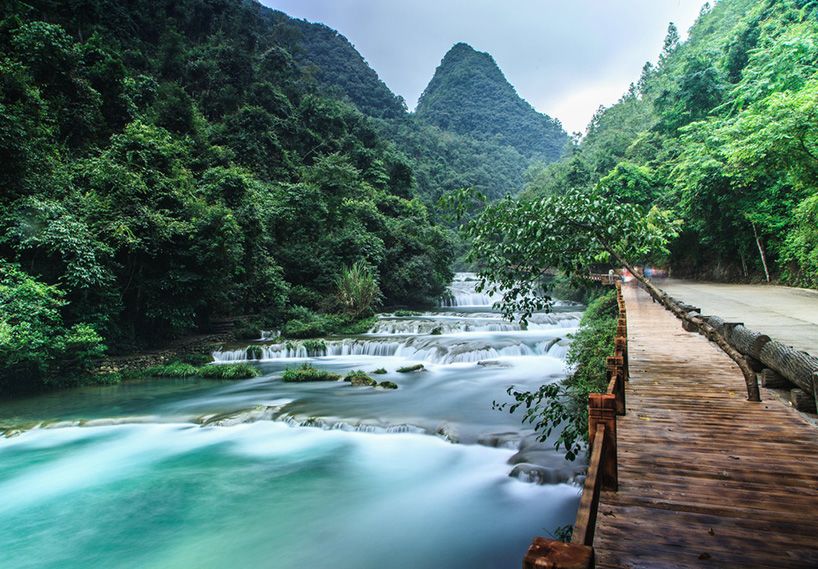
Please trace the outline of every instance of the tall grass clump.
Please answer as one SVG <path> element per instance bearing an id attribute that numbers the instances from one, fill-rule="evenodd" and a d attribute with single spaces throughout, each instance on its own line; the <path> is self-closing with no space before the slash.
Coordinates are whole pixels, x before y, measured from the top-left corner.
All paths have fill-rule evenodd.
<path id="1" fill-rule="evenodd" d="M 358 261 L 350 267 L 343 270 L 335 279 L 337 300 L 345 312 L 356 319 L 371 314 L 381 303 L 382 297 L 377 278 L 373 270 L 364 261 Z"/>

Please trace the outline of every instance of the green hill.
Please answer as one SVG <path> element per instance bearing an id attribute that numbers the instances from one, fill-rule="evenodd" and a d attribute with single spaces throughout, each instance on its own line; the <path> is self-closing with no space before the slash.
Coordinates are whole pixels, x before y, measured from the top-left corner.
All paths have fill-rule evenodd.
<path id="1" fill-rule="evenodd" d="M 295 31 L 293 55 L 297 63 L 316 79 L 321 87 L 330 89 L 330 93 L 348 100 L 369 116 L 387 118 L 398 118 L 406 114 L 406 106 L 402 98 L 393 94 L 348 40 L 338 32 L 324 25 L 290 18 L 278 12 L 278 26 L 289 27 Z"/>
<path id="2" fill-rule="evenodd" d="M 457 43 L 445 56 L 419 101 L 416 112 L 419 119 L 446 130 L 484 140 L 492 140 L 512 147 L 528 158 L 538 157 L 549 163 L 560 157 L 568 139 L 559 122 L 538 112 L 520 97 L 489 54 L 476 51 L 465 43 Z"/>
<path id="3" fill-rule="evenodd" d="M 680 42 L 677 30 L 671 26 L 656 64 L 646 63 L 641 76 L 614 106 L 600 110 L 594 117 L 581 144 L 563 160 L 533 172 L 526 194 L 535 197 L 572 188 L 596 187 L 620 199 L 649 207 L 655 205 L 673 211 L 682 223 L 680 237 L 672 244 L 670 262 L 676 274 L 716 279 L 766 279 L 766 274 L 791 284 L 818 287 L 818 122 L 816 115 L 818 96 L 818 6 L 809 0 L 724 0 L 704 7 L 686 42 Z"/>

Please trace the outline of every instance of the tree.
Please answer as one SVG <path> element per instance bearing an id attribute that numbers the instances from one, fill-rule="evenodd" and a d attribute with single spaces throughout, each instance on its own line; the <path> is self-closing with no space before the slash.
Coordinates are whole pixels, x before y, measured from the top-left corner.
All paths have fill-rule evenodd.
<path id="1" fill-rule="evenodd" d="M 693 324 L 720 347 L 744 372 L 749 400 L 760 401 L 755 374 L 743 356 L 734 348 L 708 323 L 699 316 L 685 313 L 635 269 L 635 264 L 668 253 L 668 241 L 678 233 L 669 213 L 653 207 L 646 213 L 643 208 L 606 199 L 597 192 L 586 193 L 572 191 L 560 196 L 549 196 L 537 201 L 516 201 L 508 199 L 488 207 L 480 218 L 470 224 L 469 231 L 473 238 L 472 259 L 481 262 L 479 289 L 504 296 L 500 306 L 505 316 L 510 319 L 517 317 L 525 323 L 534 310 L 548 306 L 549 299 L 543 288 L 542 273 L 549 269 L 559 270 L 570 277 L 579 277 L 588 272 L 594 264 L 615 263 L 629 270 L 651 294 L 678 317 Z"/>
<path id="2" fill-rule="evenodd" d="M 546 306 L 549 300 L 542 287 L 542 273 L 548 269 L 560 271 L 571 277 L 582 277 L 596 264 L 609 263 L 625 267 L 635 273 L 633 265 L 668 253 L 667 245 L 676 232 L 676 225 L 667 212 L 654 207 L 647 211 L 636 205 L 619 202 L 605 197 L 597 190 L 586 192 L 572 190 L 560 195 L 551 195 L 538 200 L 519 201 L 509 198 L 488 206 L 477 220 L 469 224 L 468 231 L 473 240 L 470 258 L 480 266 L 480 289 L 503 295 L 501 309 L 507 318 L 517 315 L 524 321 L 535 311 Z"/>

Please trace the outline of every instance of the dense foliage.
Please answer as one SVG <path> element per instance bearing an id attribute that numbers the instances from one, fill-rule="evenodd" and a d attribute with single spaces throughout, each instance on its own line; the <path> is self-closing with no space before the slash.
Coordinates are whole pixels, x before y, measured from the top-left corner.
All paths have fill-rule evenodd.
<path id="1" fill-rule="evenodd" d="M 615 291 L 610 291 L 589 304 L 567 354 L 567 362 L 574 371 L 564 380 L 544 385 L 532 392 L 508 389 L 515 402 L 511 404 L 496 404 L 497 408 L 507 409 L 512 412 L 521 407 L 525 408 L 524 420 L 534 425 L 540 439 L 545 440 L 559 428 L 555 443 L 556 448 L 564 448 L 567 460 L 574 460 L 587 441 L 588 435 L 587 401 L 590 393 L 604 392 L 606 388 L 606 357 L 612 354 L 617 323 L 617 304 Z"/>
<path id="2" fill-rule="evenodd" d="M 595 188 L 606 196 L 645 206 L 655 204 L 674 211 L 684 222 L 680 235 L 671 246 L 671 265 L 675 273 L 722 278 L 760 278 L 767 272 L 791 284 L 818 286 L 818 101 L 818 4 L 808 0 L 723 0 L 712 6 L 705 6 L 687 41 L 681 44 L 676 29 L 671 26 L 657 65 L 646 64 L 641 78 L 615 106 L 598 110 L 583 140 L 562 162 L 530 170 L 525 196 L 541 196 Z"/>
<path id="3" fill-rule="evenodd" d="M 476 51 L 465 43 L 458 43 L 446 54 L 418 103 L 417 116 L 423 120 L 447 130 L 485 140 L 495 140 L 512 147 L 526 157 L 538 156 L 548 162 L 559 158 L 567 142 L 567 136 L 558 121 L 537 112 L 528 103 L 518 96 L 490 55 Z"/>
<path id="4" fill-rule="evenodd" d="M 67 383 L 75 382 L 78 376 L 84 373 L 91 359 L 102 354 L 105 348 L 100 337 L 94 328 L 86 323 L 79 322 L 70 325 L 64 321 L 61 310 L 65 307 L 64 295 L 58 287 L 41 282 L 27 274 L 16 265 L 0 260 L 0 391 L 14 388 L 21 391 L 31 390 L 42 384 L 50 384 L 58 380 Z"/>
<path id="5" fill-rule="evenodd" d="M 0 256 L 16 264 L 3 264 L 3 285 L 33 291 L 29 300 L 11 294 L 3 297 L 3 337 L 14 356 L 3 360 L 16 377 L 22 374 L 41 384 L 65 367 L 76 367 L 105 342 L 117 351 L 157 343 L 206 326 L 213 317 L 249 313 L 281 318 L 295 305 L 314 311 L 328 310 L 323 300 L 335 297 L 337 277 L 349 266 L 361 262 L 376 276 L 386 303 L 423 305 L 434 302 L 450 279 L 451 246 L 448 232 L 434 224 L 416 192 L 411 164 L 377 133 L 374 122 L 348 103 L 328 96 L 289 50 L 302 25 L 250 1 L 144 1 L 92 0 L 69 3 L 34 0 L 3 3 L 0 26 Z"/>
<path id="6" fill-rule="evenodd" d="M 487 205 L 478 218 L 465 225 L 472 240 L 471 258 L 480 264 L 480 281 L 478 288 L 504 297 L 499 306 L 507 318 L 519 318 L 524 322 L 533 312 L 548 307 L 548 288 L 555 284 L 545 277 L 546 270 L 555 270 L 570 278 L 582 277 L 594 266 L 600 264 L 630 267 L 638 262 L 657 259 L 667 253 L 667 243 L 676 233 L 675 223 L 666 211 L 617 201 L 603 195 L 597 190 L 584 191 L 571 189 L 562 194 L 551 194 L 539 199 L 506 199 Z"/>
<path id="7" fill-rule="evenodd" d="M 429 203 L 433 204 L 444 194 L 466 187 L 474 189 L 491 199 L 496 199 L 523 188 L 525 172 L 533 162 L 512 146 L 504 144 L 494 139 L 481 139 L 449 131 L 427 123 L 413 114 L 399 120 L 379 120 L 377 126 L 383 136 L 394 142 L 401 153 L 405 155 L 407 162 L 411 164 L 418 193 Z"/>
<path id="8" fill-rule="evenodd" d="M 283 24 L 291 27 L 298 34 L 292 34 L 293 40 L 290 49 L 296 61 L 308 69 L 323 88 L 329 89 L 352 102 L 357 108 L 369 116 L 388 118 L 400 118 L 406 114 L 406 105 L 402 98 L 393 94 L 347 39 L 336 31 L 322 24 L 311 23 L 301 20 L 291 20 L 285 15 L 279 14 Z"/>

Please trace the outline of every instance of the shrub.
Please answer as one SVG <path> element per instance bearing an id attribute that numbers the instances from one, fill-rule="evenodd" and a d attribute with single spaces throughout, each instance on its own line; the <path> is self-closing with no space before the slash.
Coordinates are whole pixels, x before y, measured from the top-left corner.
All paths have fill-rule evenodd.
<path id="1" fill-rule="evenodd" d="M 309 364 L 304 364 L 297 368 L 291 368 L 285 369 L 282 375 L 283 382 L 306 382 L 329 381 L 337 381 L 342 377 L 338 374 L 315 368 Z"/>
<path id="2" fill-rule="evenodd" d="M 238 340 L 253 340 L 261 338 L 261 329 L 257 322 L 252 321 L 244 321 L 236 324 L 233 330 L 233 336 Z"/>
<path id="3" fill-rule="evenodd" d="M 408 373 L 420 371 L 424 370 L 425 368 L 423 364 L 415 364 L 417 365 L 406 366 L 398 368 L 396 371 L 400 373 Z"/>
<path id="4" fill-rule="evenodd" d="M 284 326 L 282 330 L 282 335 L 292 338 L 314 338 L 326 335 L 327 331 L 324 323 L 318 320 L 308 321 L 296 320 L 289 320 Z"/>
<path id="5" fill-rule="evenodd" d="M 337 334 L 350 335 L 357 335 L 364 334 L 370 331 L 377 322 L 377 317 L 373 316 L 372 317 L 364 318 L 356 320 L 346 319 L 339 323 L 333 331 Z"/>
<path id="6" fill-rule="evenodd" d="M 282 327 L 282 336 L 298 339 L 311 339 L 333 334 L 355 335 L 368 332 L 377 321 L 377 317 L 358 318 L 348 314 L 326 314 L 318 313 L 303 307 L 298 306 L 291 309 L 289 314 L 290 318 Z"/>
<path id="7" fill-rule="evenodd" d="M 246 363 L 235 363 L 237 364 L 209 365 L 199 368 L 198 372 L 201 377 L 213 379 L 226 379 L 230 380 L 243 379 L 248 379 L 257 377 L 261 374 L 257 367 Z"/>
<path id="8" fill-rule="evenodd" d="M 358 261 L 350 267 L 345 269 L 336 277 L 337 297 L 339 303 L 348 314 L 357 319 L 362 316 L 371 314 L 382 301 L 382 295 L 378 285 L 378 280 L 373 270 L 364 261 Z"/>

